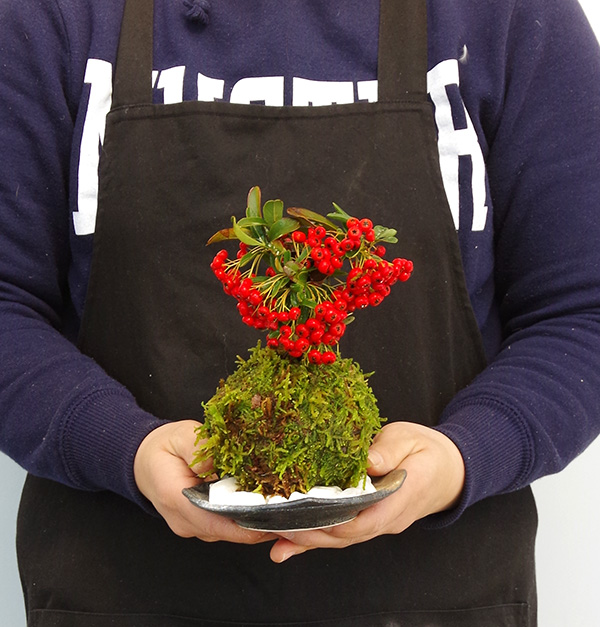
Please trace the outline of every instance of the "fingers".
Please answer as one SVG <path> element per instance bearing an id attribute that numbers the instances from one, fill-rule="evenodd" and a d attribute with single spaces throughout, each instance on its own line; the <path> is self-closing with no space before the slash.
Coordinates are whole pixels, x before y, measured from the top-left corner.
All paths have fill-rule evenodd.
<path id="1" fill-rule="evenodd" d="M 174 533 L 182 537 L 194 537 L 211 542 L 221 540 L 248 544 L 266 541 L 275 537 L 268 534 L 244 529 L 228 519 L 197 508 L 181 493 L 184 488 L 197 485 L 200 481 L 195 472 L 199 467 L 189 468 L 194 456 L 196 436 L 195 430 L 200 424 L 194 421 L 182 421 L 163 425 L 156 429 L 145 438 L 138 449 L 134 462 L 134 476 L 139 489 L 152 503 Z M 209 471 L 211 466 L 210 460 L 201 466 Z"/>
<path id="2" fill-rule="evenodd" d="M 369 452 L 369 475 L 383 475 L 395 468 L 404 468 L 407 472 L 407 478 L 399 490 L 385 499 L 361 512 L 353 521 L 327 529 L 283 534 L 284 538 L 277 541 L 271 550 L 271 560 L 281 561 L 314 548 L 340 548 L 369 540 L 380 535 L 401 533 L 416 521 L 428 515 L 451 507 L 459 497 L 464 483 L 464 463 L 459 450 L 446 436 L 430 428 L 410 423 L 393 423 L 384 427 L 375 440 Z"/>
<path id="3" fill-rule="evenodd" d="M 402 532 L 415 521 L 429 514 L 451 507 L 459 497 L 464 483 L 464 464 L 459 451 L 452 441 L 438 431 L 414 423 L 394 423 L 385 426 L 375 439 L 369 453 L 369 474 L 378 476 L 400 467 L 407 471 L 407 479 L 400 490 L 359 514 L 355 520 L 329 529 L 298 532 L 276 536 L 271 534 L 242 529 L 232 521 L 195 507 L 181 493 L 184 488 L 198 484 L 197 471 L 210 471 L 210 460 L 191 470 L 190 465 L 194 459 L 197 421 L 182 421 L 161 426 L 146 437 L 140 446 L 134 462 L 135 477 L 140 490 L 147 496 L 175 533 L 184 537 L 195 537 L 207 541 L 222 540 L 241 543 L 258 543 L 278 538 L 271 550 L 271 559 L 279 562 L 314 548 L 340 548 L 371 539 L 380 535 Z"/>

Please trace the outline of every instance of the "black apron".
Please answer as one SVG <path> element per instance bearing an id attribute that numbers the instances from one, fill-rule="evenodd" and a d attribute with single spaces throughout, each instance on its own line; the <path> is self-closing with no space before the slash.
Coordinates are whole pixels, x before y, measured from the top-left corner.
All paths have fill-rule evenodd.
<path id="1" fill-rule="evenodd" d="M 265 198 L 282 198 L 286 204 L 327 211 L 334 200 L 349 212 L 398 229 L 399 242 L 394 253 L 414 260 L 414 278 L 395 289 L 381 307 L 359 314 L 342 342 L 342 354 L 356 358 L 366 371 L 376 371 L 371 381 L 384 417 L 434 425 L 447 402 L 485 366 L 481 340 L 467 294 L 456 233 L 441 182 L 432 109 L 426 94 L 427 44 L 425 0 L 381 0 L 378 102 L 322 107 L 272 107 L 192 102 L 153 106 L 149 79 L 152 68 L 152 1 L 127 0 L 117 63 L 113 107 L 108 117 L 100 169 L 99 209 L 90 284 L 81 333 L 80 347 L 133 392 L 142 407 L 166 419 L 201 419 L 201 405 L 259 337 L 241 323 L 233 300 L 223 293 L 208 267 L 216 251 L 204 245 L 208 237 L 245 209 L 246 192 L 258 184 Z M 30 476 L 25 487 L 19 522 L 19 553 L 29 618 L 32 626 L 123 627 L 311 624 L 333 626 L 523 626 L 535 624 L 534 546 L 536 514 L 530 490 L 491 498 L 470 507 L 456 524 L 441 530 L 426 530 L 419 522 L 400 535 L 383 537 L 342 550 L 314 550 L 278 565 L 269 561 L 267 544 L 248 546 L 177 538 L 162 521 L 112 493 L 86 493 Z"/>

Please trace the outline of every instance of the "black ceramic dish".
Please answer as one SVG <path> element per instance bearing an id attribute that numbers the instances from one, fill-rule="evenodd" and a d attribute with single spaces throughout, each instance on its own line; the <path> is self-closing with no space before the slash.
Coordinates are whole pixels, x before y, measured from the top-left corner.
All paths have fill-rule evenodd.
<path id="1" fill-rule="evenodd" d="M 241 526 L 250 529 L 264 531 L 287 531 L 324 528 L 352 520 L 361 511 L 388 496 L 400 488 L 406 477 L 406 470 L 397 469 L 382 477 L 372 478 L 377 491 L 354 497 L 319 499 L 309 497 L 284 503 L 257 505 L 233 505 L 213 504 L 209 502 L 209 484 L 205 483 L 183 490 L 184 495 L 195 505 L 206 510 L 232 519 Z"/>

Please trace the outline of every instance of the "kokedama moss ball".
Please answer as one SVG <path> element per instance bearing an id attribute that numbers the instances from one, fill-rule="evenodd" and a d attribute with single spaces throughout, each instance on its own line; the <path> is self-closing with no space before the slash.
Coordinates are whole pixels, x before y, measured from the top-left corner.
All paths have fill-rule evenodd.
<path id="1" fill-rule="evenodd" d="M 222 382 L 213 398 L 204 404 L 205 420 L 198 437 L 208 439 L 198 450 L 198 459 L 213 458 L 215 472 L 221 477 L 226 475 L 235 476 L 242 490 L 260 492 L 265 495 L 277 494 L 288 497 L 293 491 L 306 492 L 315 485 L 347 487 L 356 486 L 366 471 L 368 450 L 373 436 L 382 427 L 376 400 L 364 374 L 356 362 L 347 357 L 327 366 L 307 364 L 280 354 L 269 348 L 261 348 L 260 342 L 246 361 L 240 358 L 237 370 Z"/>

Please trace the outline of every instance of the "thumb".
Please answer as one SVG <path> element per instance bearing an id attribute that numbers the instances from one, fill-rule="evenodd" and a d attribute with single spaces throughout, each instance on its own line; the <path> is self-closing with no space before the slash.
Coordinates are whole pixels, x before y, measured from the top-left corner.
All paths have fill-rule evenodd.
<path id="1" fill-rule="evenodd" d="M 374 476 L 381 476 L 386 474 L 399 467 L 410 454 L 415 452 L 416 442 L 413 432 L 416 426 L 399 422 L 386 425 L 376 436 L 368 452 L 368 474 Z"/>
<path id="2" fill-rule="evenodd" d="M 197 437 L 197 430 L 202 424 L 193 420 L 183 420 L 171 423 L 172 428 L 169 433 L 167 448 L 171 454 L 184 460 L 194 473 L 201 474 L 212 468 L 212 460 L 209 459 L 198 462 L 196 456 L 198 448 L 202 443 Z"/>
<path id="3" fill-rule="evenodd" d="M 369 475 L 376 476 L 381 476 L 386 474 L 397 467 L 397 463 L 389 453 L 386 446 L 374 443 L 369 450 L 368 455 L 368 465 L 367 470 Z"/>

